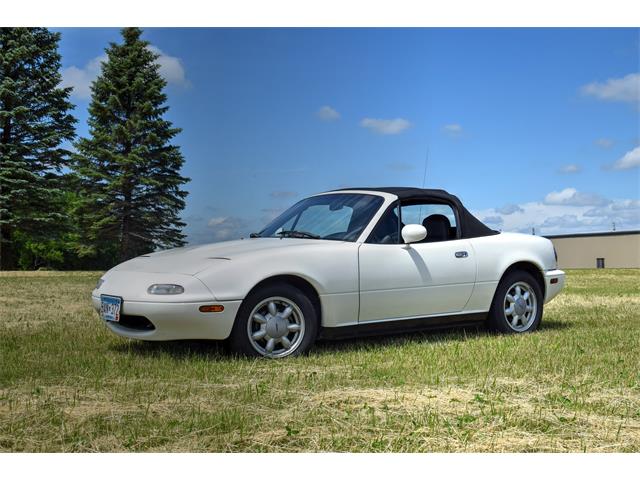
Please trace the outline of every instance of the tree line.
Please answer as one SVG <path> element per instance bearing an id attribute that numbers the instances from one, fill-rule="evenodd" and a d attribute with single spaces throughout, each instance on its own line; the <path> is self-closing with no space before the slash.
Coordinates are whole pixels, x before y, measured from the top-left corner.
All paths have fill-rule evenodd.
<path id="1" fill-rule="evenodd" d="M 72 88 L 61 87 L 61 57 L 58 51 L 59 34 L 44 28 L 0 28 L 0 270 L 49 268 L 58 269 L 105 269 L 130 258 L 158 249 L 184 245 L 185 239 L 179 214 L 184 207 L 187 193 L 181 188 L 189 180 L 180 174 L 184 159 L 179 147 L 171 143 L 180 130 L 165 118 L 167 111 L 166 82 L 159 72 L 158 56 L 141 37 L 142 31 L 137 28 L 123 28 L 121 43 L 109 43 L 100 73 L 91 86 L 92 95 L 88 111 L 88 136 L 79 139 L 74 132 L 77 122 L 72 113 L 74 106 L 70 101 Z"/>

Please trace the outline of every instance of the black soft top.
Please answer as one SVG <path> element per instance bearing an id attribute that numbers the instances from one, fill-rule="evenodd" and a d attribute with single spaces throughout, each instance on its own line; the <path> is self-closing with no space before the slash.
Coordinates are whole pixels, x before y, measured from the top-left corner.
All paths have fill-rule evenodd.
<path id="1" fill-rule="evenodd" d="M 399 200 L 438 200 L 453 205 L 458 212 L 461 232 L 461 238 L 471 238 L 492 235 L 499 233 L 498 231 L 492 230 L 471 214 L 463 205 L 459 198 L 441 189 L 426 189 L 411 187 L 378 187 L 374 188 L 368 187 L 359 188 L 354 187 L 341 189 L 333 191 L 357 190 L 389 193 L 397 196 Z"/>

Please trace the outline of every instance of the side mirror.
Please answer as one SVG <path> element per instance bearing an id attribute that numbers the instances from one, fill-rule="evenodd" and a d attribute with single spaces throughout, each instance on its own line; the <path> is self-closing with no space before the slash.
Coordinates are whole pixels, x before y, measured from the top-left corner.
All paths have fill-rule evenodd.
<path id="1" fill-rule="evenodd" d="M 427 230 L 423 225 L 415 224 L 411 224 L 404 226 L 401 232 L 404 243 L 409 244 L 419 242 L 426 238 L 427 234 Z"/>

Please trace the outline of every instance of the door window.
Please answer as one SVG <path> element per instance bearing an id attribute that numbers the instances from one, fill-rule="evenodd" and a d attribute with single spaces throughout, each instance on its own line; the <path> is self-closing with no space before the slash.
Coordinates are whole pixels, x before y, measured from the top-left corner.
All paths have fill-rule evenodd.
<path id="1" fill-rule="evenodd" d="M 426 243 L 458 239 L 456 215 L 452 207 L 447 204 L 425 201 L 409 201 L 401 204 L 399 213 L 397 206 L 388 209 L 378 222 L 366 243 L 389 244 L 403 243 L 400 232 L 405 225 L 412 224 L 424 225 L 427 230 L 427 237 L 421 243 Z"/>

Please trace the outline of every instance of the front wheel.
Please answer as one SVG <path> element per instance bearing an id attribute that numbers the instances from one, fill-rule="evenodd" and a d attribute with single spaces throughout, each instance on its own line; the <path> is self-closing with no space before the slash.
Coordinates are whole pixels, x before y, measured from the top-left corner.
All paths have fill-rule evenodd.
<path id="1" fill-rule="evenodd" d="M 539 326 L 543 312 L 543 297 L 540 285 L 532 275 L 525 271 L 513 271 L 503 278 L 496 291 L 489 314 L 488 323 L 491 330 L 507 333 L 521 333 L 533 331 Z"/>
<path id="2" fill-rule="evenodd" d="M 251 294 L 244 300 L 238 312 L 234 326 L 229 340 L 231 348 L 234 352 L 251 356 L 274 358 L 279 358 L 301 354 L 309 350 L 315 341 L 318 329 L 317 315 L 310 299 L 298 289 L 288 284 L 281 284 L 266 287 Z"/>

